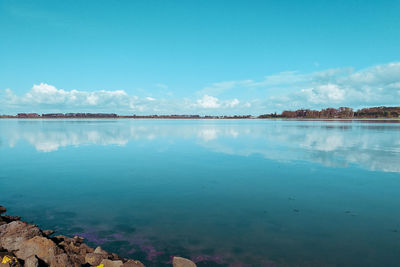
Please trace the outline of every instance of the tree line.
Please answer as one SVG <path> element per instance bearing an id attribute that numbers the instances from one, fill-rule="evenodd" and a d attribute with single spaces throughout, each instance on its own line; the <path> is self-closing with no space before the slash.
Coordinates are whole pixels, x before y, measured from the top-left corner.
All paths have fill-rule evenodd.
<path id="1" fill-rule="evenodd" d="M 355 111 L 351 107 L 329 108 L 324 109 L 320 110 L 302 109 L 292 111 L 286 110 L 279 114 L 273 113 L 260 115 L 259 118 L 400 118 L 400 107 L 388 107 L 382 106 L 380 107 L 375 107 L 359 109 Z"/>

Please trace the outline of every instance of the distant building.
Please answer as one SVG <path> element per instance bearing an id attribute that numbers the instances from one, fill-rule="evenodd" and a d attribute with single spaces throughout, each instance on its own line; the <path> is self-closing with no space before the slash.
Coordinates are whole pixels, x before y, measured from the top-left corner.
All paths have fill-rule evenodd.
<path id="1" fill-rule="evenodd" d="M 19 118 L 31 118 L 40 117 L 40 115 L 36 113 L 18 113 L 17 116 Z"/>

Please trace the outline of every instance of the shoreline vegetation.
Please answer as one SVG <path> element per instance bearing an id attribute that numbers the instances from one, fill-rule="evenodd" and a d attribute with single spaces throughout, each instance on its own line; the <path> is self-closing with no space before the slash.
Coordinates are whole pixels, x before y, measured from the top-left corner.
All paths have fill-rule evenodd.
<path id="1" fill-rule="evenodd" d="M 107 119 L 105 118 L 146 119 L 274 119 L 278 118 L 285 119 L 368 119 L 377 118 L 396 119 L 400 118 L 400 107 L 390 107 L 382 106 L 380 107 L 375 107 L 359 109 L 355 111 L 351 108 L 347 107 L 333 108 L 328 108 L 320 110 L 302 109 L 292 111 L 286 110 L 279 114 L 276 113 L 264 114 L 258 116 L 246 115 L 212 116 L 190 115 L 120 115 L 113 113 L 45 113 L 41 114 L 35 113 L 19 113 L 16 115 L 0 115 L 0 118 L 36 119 L 77 119 L 81 118 L 85 119 L 90 118 Z"/>
<path id="2" fill-rule="evenodd" d="M 87 267 L 91 266 L 102 267 L 146 267 L 140 261 L 124 258 L 114 253 L 107 252 L 100 247 L 92 248 L 84 243 L 84 238 L 79 236 L 75 236 L 71 238 L 63 235 L 54 235 L 55 231 L 49 230 L 43 230 L 34 225 L 20 220 L 21 218 L 17 216 L 1 215 L 6 212 L 6 207 L 0 206 L 0 267 L 43 267 L 47 266 L 52 267 L 78 267 L 83 266 Z M 196 263 L 184 258 L 175 256 L 171 256 L 171 265 L 174 267 L 196 267 Z"/>

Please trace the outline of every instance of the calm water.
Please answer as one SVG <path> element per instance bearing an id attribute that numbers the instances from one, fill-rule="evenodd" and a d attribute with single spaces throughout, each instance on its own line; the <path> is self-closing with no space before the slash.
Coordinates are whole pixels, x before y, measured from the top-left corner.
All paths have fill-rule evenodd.
<path id="1" fill-rule="evenodd" d="M 179 255 L 193 259 L 200 266 L 398 266 L 400 258 L 400 121 L 290 121 L 268 120 L 0 120 L 0 203 L 8 208 L 10 214 L 20 215 L 44 228 L 56 229 L 63 234 L 79 234 L 85 236 L 89 243 L 141 260 L 149 266 L 163 266 L 170 261 L 170 256 Z"/>

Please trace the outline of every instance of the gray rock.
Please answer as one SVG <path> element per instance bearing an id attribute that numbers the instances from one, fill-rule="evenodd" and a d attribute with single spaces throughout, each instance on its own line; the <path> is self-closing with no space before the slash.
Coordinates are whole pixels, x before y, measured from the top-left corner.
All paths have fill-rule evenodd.
<path id="1" fill-rule="evenodd" d="M 39 262 L 38 258 L 34 255 L 31 256 L 25 259 L 24 267 L 37 267 L 39 266 Z"/>
<path id="2" fill-rule="evenodd" d="M 104 250 L 99 246 L 94 250 L 94 253 L 101 254 L 109 255 L 108 254 L 108 252 Z"/>
<path id="3" fill-rule="evenodd" d="M 177 257 L 173 257 L 173 267 L 196 267 L 196 264 L 190 260 L 186 259 L 187 258 Z"/>
<path id="4" fill-rule="evenodd" d="M 106 259 L 102 260 L 100 264 L 103 264 L 104 267 L 121 267 L 123 264 L 124 263 L 120 260 L 116 261 L 108 260 L 110 259 Z"/>
<path id="5" fill-rule="evenodd" d="M 0 246 L 9 251 L 13 251 L 19 249 L 20 245 L 25 241 L 30 239 L 36 236 L 42 236 L 40 229 L 33 225 L 31 225 L 25 222 L 19 221 L 13 221 L 13 222 L 0 226 Z"/>

